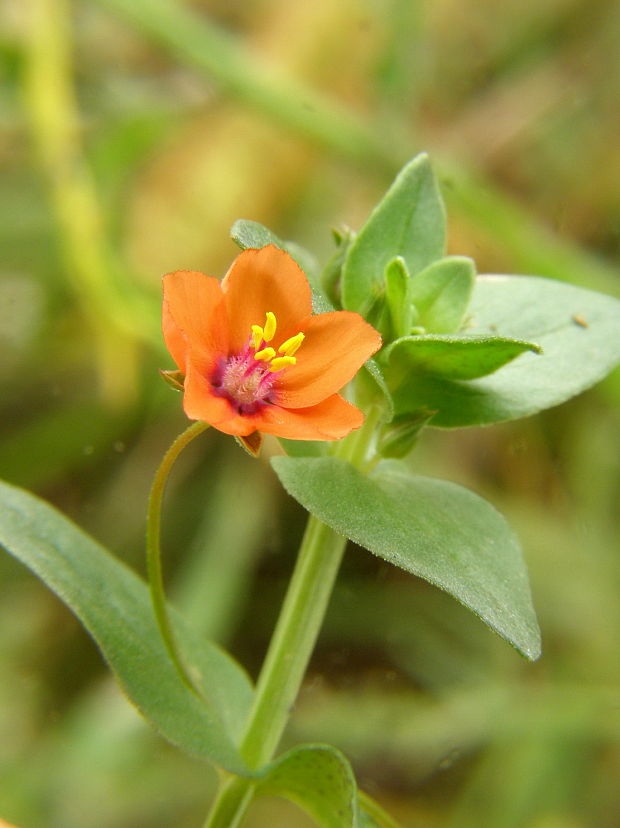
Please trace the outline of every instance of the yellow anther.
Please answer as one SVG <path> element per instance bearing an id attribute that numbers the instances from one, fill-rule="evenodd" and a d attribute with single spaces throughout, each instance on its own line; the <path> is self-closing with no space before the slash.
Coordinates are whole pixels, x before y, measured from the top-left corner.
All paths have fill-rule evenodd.
<path id="1" fill-rule="evenodd" d="M 267 362 L 273 359 L 276 354 L 275 350 L 271 347 L 266 347 L 259 351 L 254 354 L 254 359 Z"/>
<path id="2" fill-rule="evenodd" d="M 259 349 L 264 338 L 264 333 L 263 328 L 257 325 L 252 325 L 251 328 L 252 333 L 251 334 L 252 344 L 255 350 Z"/>
<path id="3" fill-rule="evenodd" d="M 280 345 L 278 352 L 287 356 L 293 356 L 297 351 L 301 345 L 305 337 L 304 333 L 301 332 L 288 339 Z"/>
<path id="4" fill-rule="evenodd" d="M 275 335 L 277 324 L 275 315 L 271 312 L 266 312 L 266 319 L 263 331 L 263 337 L 266 342 L 271 341 Z"/>
<path id="5" fill-rule="evenodd" d="M 289 365 L 296 365 L 296 357 L 290 356 L 283 356 L 281 357 L 277 357 L 271 360 L 269 368 L 270 372 L 275 372 L 280 370 L 284 368 Z"/>

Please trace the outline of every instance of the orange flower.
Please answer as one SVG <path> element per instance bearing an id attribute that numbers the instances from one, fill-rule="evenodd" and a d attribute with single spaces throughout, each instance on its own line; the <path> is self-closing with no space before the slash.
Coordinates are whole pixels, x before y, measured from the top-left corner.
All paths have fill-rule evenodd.
<path id="1" fill-rule="evenodd" d="M 287 253 L 272 245 L 259 249 L 247 249 L 236 258 L 222 282 L 196 271 L 179 271 L 163 276 L 163 338 L 183 377 L 184 411 L 190 419 L 203 421 L 228 434 L 244 438 L 257 431 L 300 440 L 336 440 L 362 425 L 364 414 L 337 393 L 381 345 L 380 335 L 355 312 L 341 311 L 311 315 L 311 290 L 303 272 Z"/>

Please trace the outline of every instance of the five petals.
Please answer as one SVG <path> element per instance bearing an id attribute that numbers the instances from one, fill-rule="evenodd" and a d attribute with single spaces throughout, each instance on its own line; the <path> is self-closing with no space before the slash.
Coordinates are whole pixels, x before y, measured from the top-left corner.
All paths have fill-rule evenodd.
<path id="1" fill-rule="evenodd" d="M 162 323 L 165 342 L 184 379 L 184 411 L 190 419 L 203 421 L 226 433 L 245 438 L 257 431 L 298 440 L 337 440 L 362 425 L 364 414 L 337 393 L 381 345 L 380 335 L 356 313 L 341 310 L 312 316 L 311 291 L 304 273 L 286 252 L 272 245 L 243 251 L 235 260 L 222 281 L 195 271 L 179 271 L 165 275 Z M 254 354 L 260 352 L 252 342 L 252 330 L 264 324 L 268 312 L 277 324 L 268 346 L 275 352 L 293 336 L 302 340 L 291 363 L 282 368 L 257 360 Z M 234 384 L 226 380 L 234 375 Z"/>

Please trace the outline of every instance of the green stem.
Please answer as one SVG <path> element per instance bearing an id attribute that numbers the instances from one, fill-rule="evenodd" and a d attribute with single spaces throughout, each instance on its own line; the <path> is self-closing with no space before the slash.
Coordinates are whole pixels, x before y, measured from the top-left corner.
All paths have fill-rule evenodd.
<path id="1" fill-rule="evenodd" d="M 298 560 L 280 616 L 257 684 L 255 701 L 241 746 L 242 755 L 251 767 L 259 767 L 271 758 L 279 742 L 291 708 L 295 700 L 321 625 L 346 545 L 346 538 L 337 534 L 314 516 L 310 516 L 300 550 Z"/>
<path id="2" fill-rule="evenodd" d="M 323 620 L 341 562 L 347 540 L 312 515 L 310 515 L 291 582 L 258 680 L 253 708 L 250 713 L 240 747 L 243 758 L 251 768 L 258 768 L 270 760 L 278 744 L 299 690 Z M 251 800 L 254 784 L 253 780 L 242 780 L 232 777 L 223 783 L 204 828 L 227 828 L 238 825 Z M 375 417 L 371 414 L 361 430 L 351 435 L 336 446 L 334 454 L 359 467 L 364 461 L 375 425 Z"/>
<path id="3" fill-rule="evenodd" d="M 192 692 L 197 692 L 183 664 L 168 613 L 164 589 L 161 561 L 160 534 L 162 500 L 169 472 L 180 453 L 191 441 L 209 427 L 206 422 L 195 422 L 179 435 L 165 454 L 161 463 L 157 470 L 151 489 L 148 502 L 146 552 L 147 556 L 147 569 L 152 603 L 159 629 L 168 652 L 182 680 Z"/>
<path id="4" fill-rule="evenodd" d="M 222 784 L 203 828 L 238 828 L 253 798 L 255 782 L 246 778 L 236 777 L 226 777 Z"/>

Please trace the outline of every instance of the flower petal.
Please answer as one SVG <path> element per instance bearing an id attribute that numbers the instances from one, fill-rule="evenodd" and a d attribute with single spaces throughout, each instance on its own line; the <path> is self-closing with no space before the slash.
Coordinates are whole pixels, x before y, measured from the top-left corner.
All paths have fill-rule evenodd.
<path id="1" fill-rule="evenodd" d="M 339 395 L 332 395 L 317 405 L 305 408 L 289 410 L 276 405 L 266 405 L 253 415 L 240 415 L 228 399 L 215 394 L 212 386 L 194 360 L 190 359 L 185 383 L 184 408 L 186 415 L 191 419 L 207 422 L 220 431 L 236 436 L 246 436 L 258 431 L 292 439 L 315 440 L 335 440 L 345 436 L 351 431 L 361 426 L 365 417 L 362 412 Z"/>
<path id="2" fill-rule="evenodd" d="M 200 365 L 190 357 L 188 364 L 187 376 L 185 381 L 183 405 L 185 413 L 189 419 L 206 422 L 222 432 L 237 436 L 244 436 L 256 431 L 256 426 L 249 416 L 239 415 L 229 400 L 216 394 Z"/>
<path id="3" fill-rule="evenodd" d="M 180 370 L 185 373 L 188 356 L 190 351 L 201 354 L 208 364 L 212 364 L 215 358 L 220 355 L 226 355 L 228 350 L 228 327 L 220 284 L 217 279 L 195 271 L 177 271 L 163 276 L 163 331 L 166 344 Z"/>
<path id="4" fill-rule="evenodd" d="M 188 348 L 187 340 L 172 318 L 167 302 L 164 300 L 162 308 L 162 329 L 165 343 L 177 366 L 180 372 L 184 375 Z"/>
<path id="5" fill-rule="evenodd" d="M 310 317 L 303 326 L 305 338 L 297 354 L 297 364 L 284 369 L 278 380 L 277 403 L 287 408 L 303 408 L 314 405 L 342 388 L 355 374 L 367 359 L 381 347 L 380 334 L 358 314 L 350 311 L 336 311 Z"/>
<path id="6" fill-rule="evenodd" d="M 277 348 L 282 341 L 298 332 L 300 324 L 311 312 L 311 292 L 309 284 L 303 272 L 288 253 L 272 245 L 257 250 L 251 249 L 245 250 L 236 258 L 221 284 L 224 294 L 230 322 L 230 353 L 239 352 L 246 345 L 253 325 L 263 326 L 267 311 L 274 312 L 277 322 L 277 332 L 271 344 Z"/>
<path id="7" fill-rule="evenodd" d="M 256 428 L 262 432 L 289 439 L 310 440 L 335 440 L 343 437 L 362 425 L 364 416 L 362 412 L 339 395 L 334 394 L 315 406 L 291 410 L 275 405 L 266 406 L 252 418 Z"/>

